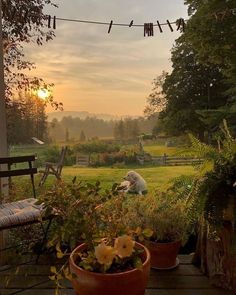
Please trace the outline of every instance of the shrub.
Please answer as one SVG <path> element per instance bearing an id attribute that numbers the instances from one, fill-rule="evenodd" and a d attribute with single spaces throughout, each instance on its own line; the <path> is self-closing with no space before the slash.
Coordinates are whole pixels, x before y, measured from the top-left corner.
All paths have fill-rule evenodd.
<path id="1" fill-rule="evenodd" d="M 106 142 L 95 140 L 97 141 L 86 142 L 88 143 L 79 144 L 74 146 L 74 151 L 88 154 L 95 153 L 108 153 L 117 152 L 120 150 L 120 146 L 118 144 L 108 143 L 104 143 Z"/>

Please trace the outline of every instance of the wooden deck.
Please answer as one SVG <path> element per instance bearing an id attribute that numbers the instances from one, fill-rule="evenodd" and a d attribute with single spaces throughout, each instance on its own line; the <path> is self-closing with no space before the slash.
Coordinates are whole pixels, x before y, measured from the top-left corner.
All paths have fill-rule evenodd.
<path id="1" fill-rule="evenodd" d="M 179 256 L 180 264 L 176 269 L 167 271 L 152 270 L 150 276 L 149 283 L 145 295 L 231 295 L 236 293 L 215 288 L 211 286 L 208 278 L 201 273 L 199 269 L 192 265 L 190 256 L 185 255 L 183 256 Z M 21 295 L 54 295 L 53 283 L 48 277 L 50 266 L 44 261 L 48 261 L 41 258 L 40 264 L 29 264 L 19 267 L 18 271 L 15 275 L 15 270 L 12 269 L 0 268 L 0 295 L 20 294 Z M 63 292 L 63 294 L 68 295 L 74 294 L 73 290 L 69 282 Z M 5 281 L 9 281 L 8 286 L 5 286 Z"/>

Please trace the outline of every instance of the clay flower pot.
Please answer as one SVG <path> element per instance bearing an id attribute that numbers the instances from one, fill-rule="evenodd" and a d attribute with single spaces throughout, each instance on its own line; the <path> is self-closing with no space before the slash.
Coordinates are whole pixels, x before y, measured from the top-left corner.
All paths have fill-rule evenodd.
<path id="1" fill-rule="evenodd" d="M 152 268 L 163 269 L 173 268 L 177 266 L 178 264 L 177 257 L 179 250 L 181 246 L 181 241 L 178 241 L 166 243 L 158 243 L 150 241 L 146 241 L 145 246 L 146 244 L 146 246 L 150 252 L 151 256 L 151 266 Z"/>
<path id="2" fill-rule="evenodd" d="M 72 282 L 75 291 L 77 295 L 144 295 L 148 280 L 150 269 L 150 254 L 147 248 L 140 244 L 136 243 L 135 247 L 145 250 L 142 255 L 143 265 L 143 270 L 135 269 L 124 272 L 111 274 L 106 274 L 90 272 L 83 269 L 76 265 L 74 258 L 76 254 L 86 249 L 85 243 L 79 246 L 71 253 L 69 261 L 70 265 L 70 269 L 72 273 L 76 275 Z"/>

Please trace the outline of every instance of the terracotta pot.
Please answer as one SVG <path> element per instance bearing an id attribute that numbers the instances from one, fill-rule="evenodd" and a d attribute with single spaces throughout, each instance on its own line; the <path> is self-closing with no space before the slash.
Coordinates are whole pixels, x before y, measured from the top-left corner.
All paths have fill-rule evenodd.
<path id="1" fill-rule="evenodd" d="M 74 260 L 75 254 L 80 252 L 87 248 L 85 243 L 77 247 L 72 253 L 69 260 L 71 272 L 75 274 L 76 278 L 72 282 L 75 291 L 77 295 L 144 295 L 148 280 L 150 269 L 150 254 L 147 248 L 140 244 L 136 242 L 136 247 L 144 250 L 144 253 L 142 254 L 143 266 L 142 270 L 135 269 L 128 271 L 119 273 L 111 274 L 105 274 L 97 273 L 86 271 L 76 265 Z"/>
<path id="2" fill-rule="evenodd" d="M 166 243 L 159 243 L 148 241 L 147 240 L 145 244 L 146 246 L 150 252 L 151 256 L 151 267 L 154 268 L 158 268 L 162 269 L 175 267 L 176 265 L 176 260 L 179 250 L 181 246 L 181 241 L 172 242 Z"/>

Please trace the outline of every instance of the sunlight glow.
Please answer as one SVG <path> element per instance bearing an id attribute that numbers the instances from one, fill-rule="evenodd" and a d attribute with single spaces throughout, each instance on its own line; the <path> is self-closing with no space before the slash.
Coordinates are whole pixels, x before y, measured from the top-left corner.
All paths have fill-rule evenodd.
<path id="1" fill-rule="evenodd" d="M 48 98 L 49 96 L 50 95 L 48 90 L 44 88 L 41 88 L 37 90 L 37 93 L 38 97 L 44 100 Z"/>

